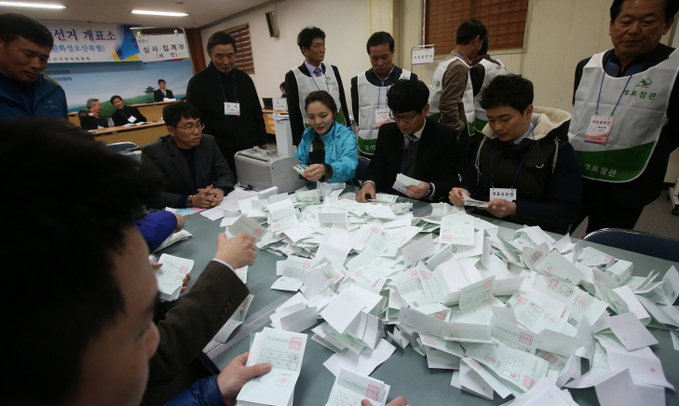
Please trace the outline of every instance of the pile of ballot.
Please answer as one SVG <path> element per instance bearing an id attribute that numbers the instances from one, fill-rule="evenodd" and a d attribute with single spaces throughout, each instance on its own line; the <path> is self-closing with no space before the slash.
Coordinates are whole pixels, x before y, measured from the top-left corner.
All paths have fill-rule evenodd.
<path id="1" fill-rule="evenodd" d="M 566 405 L 574 404 L 568 389 L 594 387 L 601 405 L 665 405 L 665 388 L 675 389 L 665 378 L 661 363 L 650 348 L 658 343 L 648 328 L 670 329 L 676 349 L 679 311 L 673 304 L 679 294 L 679 273 L 673 266 L 660 280 L 652 269 L 645 278 L 632 276 L 633 264 L 564 237 L 557 241 L 536 226 L 511 230 L 471 216 L 462 209 L 446 204 L 433 204 L 429 215 L 415 217 L 412 202 L 398 203 L 395 196 L 378 194 L 370 204 L 358 204 L 353 195 L 337 189 L 300 190 L 288 196 L 272 190 L 239 196 L 208 212 L 228 226 L 226 235 L 253 234 L 259 248 L 287 256 L 276 265 L 277 279 L 271 289 L 299 292 L 270 315 L 275 330 L 299 333 L 312 327 L 312 340 L 335 352 L 324 364 L 336 377 L 345 370 L 362 376 L 364 387 L 370 373 L 391 356 L 396 347 L 411 348 L 425 358 L 429 368 L 451 370 L 451 385 L 485 398 L 515 396 L 513 406 L 541 401 Z"/>

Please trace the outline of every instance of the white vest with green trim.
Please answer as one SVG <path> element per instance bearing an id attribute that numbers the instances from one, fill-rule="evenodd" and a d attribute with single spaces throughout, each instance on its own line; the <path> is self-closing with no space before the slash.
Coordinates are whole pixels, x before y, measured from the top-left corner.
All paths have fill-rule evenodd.
<path id="1" fill-rule="evenodd" d="M 443 77 L 449 65 L 457 59 L 467 66 L 466 62 L 457 56 L 451 58 L 440 62 L 430 82 L 430 91 L 429 102 L 430 108 L 428 116 L 436 121 L 440 121 L 440 111 L 439 107 L 442 90 L 442 83 Z M 467 72 L 467 80 L 466 87 L 461 100 L 464 106 L 465 114 L 468 125 L 469 134 L 473 133 L 473 124 L 475 119 L 474 110 L 474 105 L 473 90 L 470 76 Z"/>
<path id="2" fill-rule="evenodd" d="M 375 110 L 378 108 L 387 108 L 387 92 L 391 85 L 382 87 L 376 86 L 369 82 L 364 71 L 357 76 L 357 87 L 359 110 L 358 147 L 362 153 L 371 155 L 374 154 L 376 141 L 378 132 L 375 121 Z M 409 80 L 411 76 L 411 72 L 404 69 L 397 80 L 405 79 Z"/>
<path id="3" fill-rule="evenodd" d="M 569 130 L 569 139 L 576 151 L 581 165 L 582 176 L 588 179 L 617 183 L 632 181 L 643 173 L 653 152 L 663 126 L 667 123 L 667 110 L 671 93 L 679 68 L 679 53 L 676 49 L 666 60 L 642 72 L 633 75 L 626 89 L 624 88 L 630 76 L 614 77 L 605 74 L 602 60 L 605 52 L 594 55 L 584 67 L 582 77 L 575 95 L 574 111 Z M 600 87 L 601 91 L 598 112 L 598 116 L 609 116 L 620 97 L 620 102 L 615 110 L 612 128 L 606 145 L 585 142 L 585 138 L 590 122 L 596 111 Z M 603 87 L 600 85 L 604 74 Z"/>
<path id="4" fill-rule="evenodd" d="M 305 127 L 309 127 L 305 104 L 305 99 L 311 92 L 319 90 L 325 90 L 332 96 L 336 104 L 338 110 L 337 121 L 343 125 L 347 124 L 340 100 L 340 92 L 339 83 L 334 74 L 334 70 L 330 64 L 324 64 L 326 68 L 325 74 L 321 76 L 316 77 L 304 75 L 298 67 L 292 68 L 297 84 L 300 110 L 302 114 L 303 120 Z"/>
<path id="5" fill-rule="evenodd" d="M 488 121 L 486 112 L 480 105 L 480 96 L 481 92 L 488 84 L 493 79 L 498 76 L 508 74 L 505 66 L 501 61 L 497 61 L 500 65 L 497 64 L 486 59 L 482 59 L 478 62 L 484 66 L 485 72 L 482 84 L 478 94 L 474 99 L 475 117 L 475 129 L 481 131 Z"/>

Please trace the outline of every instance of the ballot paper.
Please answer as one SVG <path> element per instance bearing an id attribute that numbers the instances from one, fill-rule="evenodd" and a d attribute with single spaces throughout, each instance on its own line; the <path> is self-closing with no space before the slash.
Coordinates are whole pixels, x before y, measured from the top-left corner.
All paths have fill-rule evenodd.
<path id="1" fill-rule="evenodd" d="M 499 377 L 509 384 L 510 389 L 526 392 L 542 378 L 547 374 L 548 366 L 547 361 L 522 351 L 512 349 L 495 340 L 492 344 L 473 344 L 469 346 L 466 355 L 489 368 Z"/>
<path id="2" fill-rule="evenodd" d="M 459 214 L 447 215 L 441 219 L 441 227 L 440 234 L 441 242 L 445 244 L 452 244 L 468 246 L 475 246 L 474 222 L 472 216 L 460 216 Z"/>
<path id="3" fill-rule="evenodd" d="M 225 216 L 225 214 L 224 210 L 219 207 L 215 207 L 203 211 L 199 214 L 213 221 L 220 219 Z"/>
<path id="4" fill-rule="evenodd" d="M 462 363 L 469 367 L 478 374 L 479 377 L 492 388 L 493 391 L 497 392 L 503 399 L 512 394 L 512 391 L 474 359 L 467 357 L 462 359 Z M 491 401 L 492 399 L 492 391 L 491 392 Z"/>
<path id="5" fill-rule="evenodd" d="M 569 392 L 561 390 L 548 377 L 543 377 L 525 394 L 518 395 L 512 403 L 512 406 L 536 406 L 540 405 L 559 406 L 577 406 L 577 404 L 571 397 Z"/>
<path id="6" fill-rule="evenodd" d="M 464 206 L 470 207 L 474 207 L 485 208 L 489 207 L 487 203 L 483 201 L 471 198 L 471 197 L 464 193 L 462 193 L 463 200 L 464 204 Z"/>
<path id="7" fill-rule="evenodd" d="M 362 375 L 346 369 L 341 369 L 335 380 L 326 406 L 360 406 L 363 399 L 368 399 L 373 406 L 384 406 L 390 390 L 390 386 L 379 380 Z"/>
<path id="8" fill-rule="evenodd" d="M 255 238 L 255 241 L 259 241 L 263 237 L 266 232 L 266 229 L 262 227 L 257 223 L 245 216 L 241 215 L 234 223 L 227 228 L 228 232 L 232 238 L 240 234 L 246 234 L 251 236 Z"/>
<path id="9" fill-rule="evenodd" d="M 366 348 L 358 354 L 349 351 L 342 354 L 334 354 L 327 360 L 323 364 L 333 375 L 338 376 L 341 369 L 346 369 L 362 375 L 370 375 L 376 368 L 387 360 L 395 351 L 395 347 L 384 339 L 380 339 L 378 344 L 374 350 Z"/>
<path id="10" fill-rule="evenodd" d="M 178 232 L 174 233 L 165 240 L 154 252 L 160 251 L 180 241 L 182 241 L 192 237 L 191 233 L 185 230 L 181 230 Z"/>
<path id="11" fill-rule="evenodd" d="M 264 328 L 262 332 L 256 333 L 250 349 L 247 366 L 267 362 L 271 363 L 271 370 L 266 374 L 249 380 L 242 388 L 237 397 L 237 401 L 243 401 L 262 405 L 287 406 L 293 394 L 295 385 L 298 379 L 303 361 L 307 338 L 306 334 Z"/>
<path id="12" fill-rule="evenodd" d="M 182 258 L 163 253 L 159 258 L 158 263 L 162 264 L 161 268 L 155 270 L 155 273 L 158 285 L 159 295 L 162 300 L 172 301 L 178 298 L 182 285 L 183 280 L 192 269 L 194 265 L 194 261 L 189 259 Z"/>
<path id="13" fill-rule="evenodd" d="M 232 315 L 229 319 L 222 327 L 214 337 L 213 340 L 221 343 L 225 343 L 236 328 L 242 324 L 246 316 L 253 299 L 255 295 L 249 294 L 239 306 L 239 308 Z"/>
<path id="14" fill-rule="evenodd" d="M 639 320 L 634 313 L 631 312 L 615 316 L 609 318 L 609 323 L 610 329 L 616 337 L 628 351 L 639 349 L 647 346 L 659 344 L 657 340 L 646 328 Z"/>
<path id="15" fill-rule="evenodd" d="M 459 375 L 459 385 L 461 389 L 472 393 L 492 401 L 494 397 L 494 390 L 483 378 L 476 369 L 472 368 L 469 364 L 463 362 L 460 364 Z"/>
<path id="16" fill-rule="evenodd" d="M 392 187 L 395 190 L 403 194 L 407 194 L 407 187 L 412 186 L 416 187 L 420 185 L 420 181 L 409 177 L 401 173 L 398 173 L 395 181 Z"/>

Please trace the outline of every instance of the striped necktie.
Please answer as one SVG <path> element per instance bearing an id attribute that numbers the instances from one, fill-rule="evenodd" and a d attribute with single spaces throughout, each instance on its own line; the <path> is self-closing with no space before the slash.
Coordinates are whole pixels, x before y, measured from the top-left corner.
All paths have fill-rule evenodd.
<path id="1" fill-rule="evenodd" d="M 314 73 L 316 77 L 320 77 L 322 75 L 322 71 L 320 67 L 318 67 L 314 69 Z"/>

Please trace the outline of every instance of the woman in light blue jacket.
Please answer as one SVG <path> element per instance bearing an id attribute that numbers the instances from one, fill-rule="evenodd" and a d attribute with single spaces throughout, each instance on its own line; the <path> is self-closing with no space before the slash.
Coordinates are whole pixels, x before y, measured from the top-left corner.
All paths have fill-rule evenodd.
<path id="1" fill-rule="evenodd" d="M 311 181 L 336 182 L 345 182 L 353 179 L 358 162 L 356 137 L 350 128 L 338 123 L 335 119 L 337 115 L 337 107 L 335 101 L 329 93 L 321 90 L 310 93 L 304 101 L 310 127 L 305 130 L 295 156 L 299 159 L 304 170 L 304 177 Z"/>

